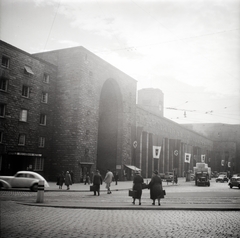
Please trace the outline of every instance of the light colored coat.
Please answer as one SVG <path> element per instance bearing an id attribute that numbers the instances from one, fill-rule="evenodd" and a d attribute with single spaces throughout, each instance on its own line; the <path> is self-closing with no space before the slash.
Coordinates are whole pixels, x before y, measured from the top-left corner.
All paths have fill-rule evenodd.
<path id="1" fill-rule="evenodd" d="M 112 181 L 113 177 L 113 173 L 110 171 L 108 171 L 104 179 L 104 181 L 106 184 L 110 184 Z"/>

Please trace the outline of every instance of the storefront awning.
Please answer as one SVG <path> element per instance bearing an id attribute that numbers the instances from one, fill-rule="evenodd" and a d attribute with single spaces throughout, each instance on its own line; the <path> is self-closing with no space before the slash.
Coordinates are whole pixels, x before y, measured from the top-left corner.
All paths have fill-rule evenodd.
<path id="1" fill-rule="evenodd" d="M 142 170 L 133 165 L 125 165 L 126 167 L 134 171 L 140 171 Z"/>

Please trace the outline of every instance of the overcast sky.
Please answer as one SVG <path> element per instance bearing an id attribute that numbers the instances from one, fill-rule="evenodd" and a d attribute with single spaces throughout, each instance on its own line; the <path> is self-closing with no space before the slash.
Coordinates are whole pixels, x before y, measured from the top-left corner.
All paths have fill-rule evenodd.
<path id="1" fill-rule="evenodd" d="M 0 36 L 2 40 L 19 48 L 29 53 L 39 52 L 78 46 L 84 47 L 132 77 L 138 81 L 138 89 L 147 88 L 160 88 L 164 94 L 164 116 L 178 123 L 217 123 L 240 124 L 240 0 L 234 0 L 107 0 L 0 0 Z M 184 109 L 187 113 L 184 118 Z"/>

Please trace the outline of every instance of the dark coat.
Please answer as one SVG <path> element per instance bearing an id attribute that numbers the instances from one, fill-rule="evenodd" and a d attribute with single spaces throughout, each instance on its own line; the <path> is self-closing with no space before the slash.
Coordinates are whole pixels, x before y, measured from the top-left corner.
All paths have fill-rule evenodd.
<path id="1" fill-rule="evenodd" d="M 95 174 L 93 177 L 93 185 L 98 185 L 102 184 L 102 178 L 100 174 Z"/>
<path id="2" fill-rule="evenodd" d="M 156 175 L 154 175 L 151 180 L 149 184 L 148 183 L 148 187 L 150 190 L 150 198 L 154 200 L 160 198 L 164 198 L 162 186 L 162 181 L 160 177 Z"/>
<path id="3" fill-rule="evenodd" d="M 65 178 L 65 185 L 67 186 L 72 185 L 71 175 L 68 173 L 66 173 Z"/>
<path id="4" fill-rule="evenodd" d="M 136 174 L 133 180 L 133 190 L 137 191 L 136 196 L 132 198 L 140 199 L 142 195 L 142 184 L 144 181 L 141 175 L 137 174 L 137 176 Z"/>
<path id="5" fill-rule="evenodd" d="M 64 179 L 64 174 L 60 174 L 57 179 L 57 185 L 62 186 L 64 182 L 65 178 Z"/>

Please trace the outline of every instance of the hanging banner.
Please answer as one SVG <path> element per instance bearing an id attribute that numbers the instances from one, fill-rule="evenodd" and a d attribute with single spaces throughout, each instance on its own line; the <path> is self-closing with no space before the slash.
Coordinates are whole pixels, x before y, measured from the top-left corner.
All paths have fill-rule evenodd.
<path id="1" fill-rule="evenodd" d="M 190 153 L 185 153 L 185 163 L 190 163 L 191 155 Z"/>
<path id="2" fill-rule="evenodd" d="M 201 162 L 204 163 L 205 163 L 205 155 L 201 155 Z"/>
<path id="3" fill-rule="evenodd" d="M 224 166 L 224 160 L 221 160 L 221 166 Z"/>
<path id="4" fill-rule="evenodd" d="M 160 158 L 161 146 L 153 146 L 153 158 L 159 159 Z"/>
<path id="5" fill-rule="evenodd" d="M 228 162 L 228 166 L 230 169 L 231 165 L 231 162 Z"/>

